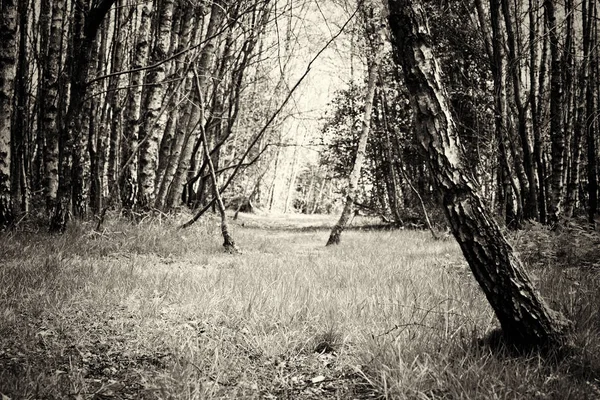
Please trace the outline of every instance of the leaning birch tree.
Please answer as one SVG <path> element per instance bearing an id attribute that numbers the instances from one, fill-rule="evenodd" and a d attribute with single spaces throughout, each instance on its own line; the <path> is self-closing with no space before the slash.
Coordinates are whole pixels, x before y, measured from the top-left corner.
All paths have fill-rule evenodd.
<path id="1" fill-rule="evenodd" d="M 555 345 L 563 341 L 568 322 L 563 315 L 549 308 L 536 290 L 511 246 L 507 241 L 480 196 L 478 186 L 466 169 L 454 119 L 450 111 L 448 95 L 441 77 L 441 70 L 435 55 L 424 11 L 417 0 L 389 0 L 389 20 L 396 62 L 402 68 L 404 82 L 408 90 L 420 143 L 426 152 L 429 166 L 437 187 L 443 199 L 443 208 L 455 237 L 475 277 L 498 318 L 506 341 L 523 347 Z"/>
<path id="2" fill-rule="evenodd" d="M 362 14 L 366 27 L 366 40 L 369 48 L 367 54 L 367 87 L 365 97 L 365 104 L 360 135 L 353 167 L 348 180 L 348 185 L 345 196 L 343 209 L 339 219 L 335 226 L 333 227 L 326 245 L 330 245 L 339 244 L 341 235 L 347 224 L 351 216 L 355 200 L 358 193 L 358 185 L 362 168 L 365 158 L 366 150 L 370 129 L 372 112 L 377 79 L 379 74 L 379 67 L 381 62 L 383 45 L 381 40 L 382 12 L 381 7 L 377 7 L 374 2 L 366 2 L 367 4 L 358 5 L 363 8 Z"/>

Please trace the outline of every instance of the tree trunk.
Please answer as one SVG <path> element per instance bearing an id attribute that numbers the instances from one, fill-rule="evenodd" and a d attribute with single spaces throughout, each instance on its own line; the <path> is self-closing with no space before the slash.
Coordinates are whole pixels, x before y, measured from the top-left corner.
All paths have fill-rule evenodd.
<path id="1" fill-rule="evenodd" d="M 420 143 L 427 152 L 429 166 L 435 181 L 437 189 L 442 195 L 444 209 L 452 230 L 475 277 L 495 312 L 502 327 L 505 339 L 517 345 L 529 346 L 552 345 L 562 342 L 567 322 L 562 315 L 548 308 L 533 286 L 522 265 L 478 194 L 476 181 L 464 170 L 464 164 L 454 121 L 449 108 L 448 96 L 441 80 L 440 69 L 433 52 L 433 48 L 423 9 L 416 0 L 389 0 L 390 24 L 397 63 L 403 67 L 405 83 L 409 92 Z"/>
<path id="2" fill-rule="evenodd" d="M 120 162 L 120 154 L 123 118 L 122 101 L 123 96 L 118 88 L 121 86 L 122 79 L 121 75 L 114 75 L 109 78 L 108 89 L 108 100 L 110 107 L 110 132 L 108 145 L 107 174 L 107 184 L 109 191 L 109 195 L 108 203 L 118 204 L 119 186 L 118 178 Z M 123 21 L 122 0 L 118 0 L 117 6 L 115 8 L 113 41 L 113 45 L 111 57 L 111 73 L 119 72 L 123 68 L 125 53 L 125 46 L 127 42 L 127 36 L 122 32 L 121 27 Z"/>
<path id="3" fill-rule="evenodd" d="M 368 27 L 366 33 L 368 41 L 374 41 L 370 50 L 371 52 L 367 62 L 368 74 L 367 91 L 365 97 L 365 107 L 363 115 L 362 128 L 359 138 L 356 155 L 346 191 L 345 201 L 341 216 L 335 226 L 333 227 L 326 245 L 328 246 L 339 244 L 341 235 L 349 220 L 352 212 L 353 204 L 358 193 L 358 185 L 361 173 L 362 166 L 364 162 L 370 127 L 376 84 L 379 73 L 379 68 L 382 55 L 382 45 L 379 37 L 381 24 L 375 21 L 375 17 L 368 16 L 369 20 L 367 22 Z M 365 16 L 374 12 L 374 7 L 369 11 L 364 11 Z"/>
<path id="4" fill-rule="evenodd" d="M 3 0 L 0 4 L 0 124 L 0 231 L 8 227 L 13 221 L 11 198 L 11 121 L 13 109 L 13 103 L 14 85 L 17 61 L 17 26 L 18 16 L 16 0 Z"/>
<path id="5" fill-rule="evenodd" d="M 565 136 L 563 124 L 562 111 L 563 97 L 561 79 L 560 56 L 559 58 L 560 44 L 558 39 L 554 0 L 544 0 L 544 4 L 550 49 L 551 64 L 550 65 L 550 80 L 551 84 L 550 99 L 550 129 L 552 165 L 551 186 L 549 210 L 549 222 L 557 222 L 561 213 L 563 190 L 564 157 L 565 147 Z"/>
<path id="6" fill-rule="evenodd" d="M 517 32 L 513 29 L 513 19 L 508 0 L 501 0 L 507 38 L 508 50 L 508 62 L 512 85 L 513 100 L 517 110 L 517 130 L 521 145 L 519 156 L 522 156 L 522 163 L 518 162 L 516 166 L 522 188 L 523 206 L 523 217 L 526 219 L 538 219 L 537 192 L 536 176 L 527 124 L 527 110 L 523 102 L 521 91 L 522 86 L 521 77 L 521 54 L 519 54 L 519 43 L 521 42 Z M 496 0 L 492 0 L 490 4 L 494 4 Z"/>
<path id="7" fill-rule="evenodd" d="M 286 196 L 284 206 L 284 213 L 288 213 L 293 207 L 293 201 L 295 196 L 296 189 L 296 185 L 298 162 L 298 143 L 295 144 L 292 159 L 292 169 L 288 184 Z"/>
<path id="8" fill-rule="evenodd" d="M 153 206 L 156 195 L 156 173 L 158 165 L 158 140 L 165 129 L 167 113 L 163 112 L 159 116 L 165 91 L 166 64 L 162 64 L 148 72 L 146 83 L 148 85 L 144 117 L 140 134 L 142 141 L 139 154 L 138 186 L 138 197 L 140 207 L 146 210 Z M 171 35 L 171 28 L 173 16 L 174 0 L 161 0 L 157 16 L 157 35 L 151 57 L 151 64 L 155 64 L 165 59 L 169 51 Z"/>
<path id="9" fill-rule="evenodd" d="M 201 95 L 194 92 L 189 118 L 182 121 L 182 129 L 185 133 L 179 164 L 172 181 L 166 204 L 168 210 L 180 204 L 185 182 L 190 164 L 194 142 L 194 134 L 198 128 L 199 124 L 203 123 L 200 117 L 199 104 L 207 99 L 207 89 L 212 82 L 209 78 L 214 57 L 218 36 L 218 31 L 221 27 L 225 14 L 224 3 L 219 0 L 212 3 L 210 19 L 205 36 L 206 40 L 198 61 L 198 78 L 201 91 Z"/>
<path id="10" fill-rule="evenodd" d="M 572 155 L 570 169 L 569 178 L 567 182 L 567 196 L 565 209 L 565 213 L 570 217 L 574 214 L 578 203 L 578 199 L 580 172 L 580 164 L 583 148 L 583 139 L 586 134 L 586 93 L 588 81 L 590 44 L 590 33 L 588 27 L 588 0 L 583 0 L 581 4 L 582 10 L 581 17 L 583 22 L 582 39 L 583 57 L 579 69 L 577 89 L 574 94 L 574 107 L 575 117 L 571 150 Z"/>
<path id="11" fill-rule="evenodd" d="M 63 17 L 65 6 L 65 0 L 55 0 L 52 5 L 52 16 L 50 28 L 50 37 L 48 41 L 48 52 L 45 66 L 43 72 L 43 78 L 44 82 L 42 92 L 43 103 L 41 119 L 41 125 L 43 134 L 46 140 L 44 153 L 45 189 L 47 211 L 50 212 L 54 206 L 56 201 L 59 180 L 58 173 L 59 150 L 58 127 L 59 123 L 58 118 L 59 96 L 59 72 L 61 67 L 63 26 Z"/>
<path id="12" fill-rule="evenodd" d="M 16 72 L 15 99 L 15 109 L 11 136 L 12 134 L 11 144 L 12 148 L 11 167 L 11 200 L 13 211 L 13 217 L 15 218 L 28 210 L 29 190 L 29 178 L 27 173 L 28 155 L 26 149 L 30 135 L 29 124 L 30 119 L 29 116 L 28 85 L 30 85 L 29 70 L 29 53 L 27 43 L 28 24 L 29 14 L 27 0 L 18 0 L 19 26 L 19 36 L 18 59 Z"/>
<path id="13" fill-rule="evenodd" d="M 95 97 L 91 99 L 91 109 L 89 115 L 90 121 L 90 125 L 88 147 L 90 162 L 90 207 L 94 215 L 99 215 L 102 211 L 106 191 L 105 168 L 107 161 L 107 147 L 109 126 L 108 113 L 109 95 L 105 95 L 103 99 Z M 109 33 L 112 21 L 109 17 L 102 26 L 101 35 L 101 40 L 99 46 L 97 61 L 95 68 L 96 76 L 101 76 L 107 73 L 107 66 L 105 62 L 105 57 L 108 49 Z M 103 82 L 95 82 L 93 91 L 98 92 L 106 87 Z"/>
<path id="14" fill-rule="evenodd" d="M 201 137 L 204 153 L 209 169 L 212 183 L 213 191 L 216 201 L 217 207 L 219 211 L 221 222 L 221 230 L 224 241 L 223 246 L 225 250 L 231 253 L 239 253 L 239 249 L 237 248 L 234 240 L 229 231 L 224 205 L 220 193 L 214 166 L 210 154 L 205 132 L 202 126 L 200 126 Z"/>
<path id="15" fill-rule="evenodd" d="M 529 105 L 533 138 L 533 145 L 532 160 L 535 166 L 536 175 L 534 181 L 536 182 L 535 193 L 537 204 L 538 220 L 544 224 L 546 220 L 546 203 L 544 193 L 544 184 L 543 165 L 541 155 L 541 137 L 540 114 L 538 111 L 538 96 L 542 95 L 537 93 L 543 89 L 543 77 L 545 68 L 540 68 L 539 75 L 540 86 L 538 90 L 537 81 L 538 46 L 539 30 L 537 20 L 539 19 L 538 6 L 538 0 L 529 0 L 529 5 L 528 18 L 530 26 L 529 43 L 530 50 L 529 59 L 530 68 L 529 73 L 530 88 L 529 95 Z M 546 51 L 546 40 L 543 40 L 544 49 L 541 55 L 541 63 L 545 65 Z"/>
<path id="16" fill-rule="evenodd" d="M 588 218 L 590 223 L 594 223 L 594 220 L 598 205 L 598 183 L 596 151 L 596 134 L 597 120 L 595 116 L 595 111 L 598 105 L 598 100 L 594 94 L 595 84 L 598 77 L 597 72 L 598 60 L 597 39 L 597 29 L 592 27 L 597 14 L 596 5 L 594 1 L 589 1 L 589 16 L 587 24 L 587 34 L 590 35 L 590 49 L 596 49 L 588 55 L 589 70 L 586 88 L 586 125 L 585 123 L 587 142 L 587 167 L 588 189 L 589 202 L 588 205 Z"/>
<path id="17" fill-rule="evenodd" d="M 185 132 L 181 127 L 188 117 L 180 112 L 179 103 L 183 93 L 189 93 L 192 89 L 192 78 L 187 76 L 187 68 L 180 63 L 176 63 L 174 77 L 177 79 L 184 79 L 183 89 L 178 88 L 173 98 L 174 107 L 170 113 L 161 144 L 158 161 L 157 181 L 156 182 L 155 208 L 163 211 L 166 207 L 167 196 L 178 165 L 185 137 Z M 194 24 L 195 20 L 188 9 L 184 9 L 182 13 L 180 27 L 178 34 L 178 46 L 176 52 L 180 52 L 188 46 L 199 28 L 200 22 Z M 189 112 L 189 103 L 186 107 L 186 112 Z M 191 60 L 187 59 L 186 63 Z"/>
<path id="18" fill-rule="evenodd" d="M 546 164 L 544 160 L 542 132 L 544 123 L 544 111 L 546 103 L 544 94 L 547 90 L 546 82 L 548 50 L 547 26 L 544 24 L 544 29 L 542 37 L 541 35 L 542 49 L 540 59 L 537 93 L 533 93 L 537 100 L 531 104 L 538 106 L 532 109 L 533 116 L 532 120 L 533 126 L 534 144 L 533 153 L 538 175 L 539 188 L 538 195 L 538 208 L 541 222 L 545 224 L 548 220 L 548 191 L 547 189 L 548 183 L 546 171 Z"/>
<path id="19" fill-rule="evenodd" d="M 125 212 L 129 212 L 136 206 L 138 186 L 138 158 L 135 153 L 138 149 L 140 127 L 142 123 L 142 98 L 145 70 L 137 70 L 132 73 L 125 114 L 125 128 L 123 136 L 121 151 L 121 174 L 119 184 L 120 188 L 121 202 Z M 142 5 L 139 29 L 137 34 L 133 64 L 133 69 L 139 69 L 146 65 L 148 58 L 151 36 L 152 2 L 147 2 Z M 151 160 L 145 160 L 146 165 Z M 145 154 L 144 156 L 153 156 Z"/>
<path id="20" fill-rule="evenodd" d="M 65 124 L 60 130 L 59 185 L 58 189 L 57 200 L 52 210 L 50 218 L 50 232 L 64 232 L 70 217 L 70 213 L 73 205 L 80 209 L 82 199 L 73 196 L 73 177 L 78 185 L 83 183 L 73 169 L 86 167 L 78 164 L 84 160 L 74 160 L 74 145 L 81 141 L 82 130 L 85 116 L 83 112 L 92 50 L 95 44 L 95 38 L 101 23 L 115 0 L 104 0 L 85 13 L 83 3 L 75 7 L 72 47 L 72 58 L 71 62 L 69 104 Z"/>
<path id="21" fill-rule="evenodd" d="M 510 141 L 508 129 L 509 113 L 507 102 L 507 98 L 506 77 L 504 72 L 505 58 L 501 23 L 500 4 L 499 0 L 490 0 L 490 10 L 492 34 L 492 52 L 491 67 L 494 85 L 495 134 L 499 150 L 498 154 L 501 171 L 500 174 L 501 179 L 503 200 L 500 204 L 506 210 L 501 210 L 504 213 L 507 226 L 520 226 L 522 215 L 521 188 L 517 185 L 512 166 L 509 157 Z M 516 211 L 513 205 L 513 195 L 517 204 Z"/>
<path id="22" fill-rule="evenodd" d="M 228 117 L 225 113 L 224 107 L 226 99 L 227 74 L 232 58 L 232 51 L 234 43 L 231 29 L 227 35 L 224 47 L 219 57 L 220 61 L 212 78 L 213 82 L 212 99 L 210 110 L 204 127 L 205 135 L 209 140 L 210 155 L 215 169 L 219 168 L 221 152 L 221 147 L 232 130 L 224 130 L 223 126 Z M 190 159 L 190 166 L 187 173 L 186 191 L 187 189 L 186 202 L 190 205 L 197 203 L 193 198 L 197 200 L 205 199 L 209 197 L 209 191 L 213 191 L 211 185 L 200 184 L 201 191 L 194 191 L 193 184 L 196 180 L 198 161 L 197 153 L 201 145 L 201 140 L 197 136 Z M 205 167 L 203 164 L 198 174 L 200 175 Z M 235 12 L 232 17 L 235 18 Z"/>
<path id="23" fill-rule="evenodd" d="M 383 89 L 381 92 L 381 111 L 384 130 L 383 135 L 385 136 L 382 140 L 382 144 L 384 148 L 386 163 L 386 169 L 388 188 L 388 195 L 391 211 L 395 224 L 399 226 L 403 223 L 400 213 L 400 206 L 401 202 L 399 199 L 400 188 L 396 165 L 401 168 L 398 162 L 396 154 L 395 154 L 390 136 L 395 132 L 390 132 L 390 128 L 388 122 L 388 102 Z"/>
<path id="24" fill-rule="evenodd" d="M 40 12 L 38 21 L 39 37 L 36 43 L 39 49 L 38 54 L 39 59 L 38 63 L 39 71 L 37 94 L 35 102 L 36 111 L 36 128 L 35 150 L 32 156 L 32 190 L 39 193 L 46 198 L 45 149 L 45 143 L 46 139 L 42 124 L 45 113 L 46 102 L 50 99 L 45 98 L 46 88 L 45 71 L 46 73 L 46 63 L 48 59 L 48 46 L 50 34 L 51 14 L 51 4 L 50 0 L 42 0 L 40 6 Z"/>

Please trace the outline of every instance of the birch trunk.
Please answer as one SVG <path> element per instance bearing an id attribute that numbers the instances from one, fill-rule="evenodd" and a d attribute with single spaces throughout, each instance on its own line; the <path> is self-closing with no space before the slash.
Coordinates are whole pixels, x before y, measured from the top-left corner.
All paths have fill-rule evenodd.
<path id="1" fill-rule="evenodd" d="M 594 223 L 598 205 L 598 192 L 597 157 L 596 141 L 597 131 L 594 129 L 598 126 L 594 115 L 598 105 L 598 100 L 594 94 L 594 83 L 597 79 L 598 55 L 596 50 L 588 55 L 589 70 L 587 78 L 586 93 L 586 122 L 585 126 L 586 130 L 587 146 L 587 166 L 588 190 L 589 199 L 588 208 L 588 219 L 590 223 Z M 592 28 L 592 23 L 596 19 L 597 13 L 596 5 L 594 1 L 590 1 L 588 9 L 589 14 L 586 33 L 589 37 L 590 42 L 589 49 L 595 49 L 598 43 L 597 30 Z"/>
<path id="2" fill-rule="evenodd" d="M 182 93 L 189 93 L 191 90 L 191 77 L 186 76 L 187 72 L 183 63 L 175 63 L 175 67 L 174 77 L 178 79 L 185 79 L 186 81 L 183 85 L 183 90 L 178 89 L 173 98 L 174 107 L 169 114 L 169 117 L 161 143 L 158 162 L 158 170 L 156 174 L 156 191 L 154 208 L 161 210 L 165 209 L 167 195 L 176 170 L 178 165 L 185 135 L 183 131 L 180 127 L 182 124 L 182 117 L 179 104 Z M 184 9 L 181 15 L 180 29 L 178 33 L 178 46 L 176 52 L 180 52 L 191 43 L 192 38 L 196 36 L 196 32 L 199 28 L 200 22 L 196 22 L 188 9 Z"/>
<path id="3" fill-rule="evenodd" d="M 42 92 L 43 112 L 40 116 L 41 122 L 41 131 L 45 138 L 44 165 L 45 177 L 44 182 L 45 189 L 47 210 L 49 211 L 53 208 L 56 201 L 59 181 L 58 174 L 59 149 L 58 130 L 59 88 L 59 73 L 61 66 L 62 40 L 63 26 L 63 18 L 65 6 L 65 0 L 55 0 L 52 5 L 52 15 L 50 27 L 50 36 L 48 42 L 48 52 L 43 74 L 43 78 L 44 82 Z"/>
<path id="4" fill-rule="evenodd" d="M 121 149 L 121 158 L 120 195 L 123 208 L 128 212 L 136 205 L 138 185 L 138 161 L 136 153 L 139 141 L 139 131 L 141 123 L 142 95 L 145 71 L 139 69 L 131 75 L 130 87 L 124 118 L 124 131 Z M 148 59 L 152 9 L 152 2 L 145 2 L 142 7 L 139 28 L 136 39 L 133 68 L 137 69 L 145 66 Z"/>
<path id="5" fill-rule="evenodd" d="M 327 244 L 327 246 L 339 244 L 341 235 L 347 224 L 351 216 L 354 202 L 358 193 L 358 187 L 362 166 L 364 162 L 370 127 L 376 83 L 379 73 L 379 66 L 381 61 L 382 51 L 382 45 L 379 38 L 381 25 L 373 18 L 367 22 L 368 24 L 367 35 L 372 37 L 368 39 L 375 41 L 371 50 L 371 60 L 368 60 L 368 72 L 367 91 L 365 97 L 365 107 L 363 115 L 362 128 L 359 138 L 356 156 L 352 170 L 350 174 L 343 210 L 338 221 L 331 231 Z"/>
<path id="6" fill-rule="evenodd" d="M 9 226 L 13 221 L 11 200 L 11 121 L 13 109 L 13 99 L 17 60 L 17 26 L 18 16 L 16 0 L 3 0 L 0 4 L 0 124 L 0 231 Z"/>
<path id="7" fill-rule="evenodd" d="M 525 270 L 480 197 L 476 183 L 464 168 L 460 144 L 453 118 L 449 108 L 448 96 L 440 75 L 440 68 L 434 53 L 424 11 L 416 0 L 389 0 L 390 15 L 389 19 L 396 62 L 402 67 L 413 110 L 420 143 L 427 152 L 429 166 L 435 181 L 437 189 L 443 197 L 443 207 L 454 235 L 475 277 L 496 314 L 507 342 L 526 347 L 535 346 L 555 345 L 563 341 L 565 331 L 569 324 L 562 315 L 550 309 L 535 290 Z"/>
<path id="8" fill-rule="evenodd" d="M 123 96 L 118 88 L 121 86 L 122 78 L 121 74 L 109 77 L 108 90 L 108 100 L 110 108 L 110 135 L 108 143 L 107 176 L 107 184 L 109 192 L 108 203 L 117 203 L 118 191 L 118 172 L 120 164 L 120 153 L 123 119 L 122 100 Z M 125 54 L 125 45 L 127 41 L 127 36 L 122 32 L 121 27 L 123 21 L 122 0 L 118 0 L 114 13 L 114 22 L 113 47 L 111 57 L 111 73 L 119 72 L 123 67 L 123 63 Z"/>
<path id="9" fill-rule="evenodd" d="M 144 118 L 140 135 L 144 139 L 140 145 L 138 179 L 138 193 L 139 205 L 143 210 L 153 206 L 156 195 L 156 173 L 158 165 L 158 140 L 165 129 L 167 113 L 163 113 L 159 116 L 165 91 L 166 64 L 163 63 L 149 72 L 146 79 L 146 84 L 148 85 Z M 162 0 L 160 4 L 157 17 L 157 35 L 151 57 L 150 64 L 156 64 L 166 58 L 170 47 L 171 28 L 173 16 L 174 0 Z"/>
<path id="10" fill-rule="evenodd" d="M 519 160 L 515 165 L 521 186 L 521 193 L 523 200 L 523 217 L 526 219 L 538 219 L 537 196 L 537 186 L 535 168 L 533 160 L 527 121 L 527 110 L 523 102 L 523 97 L 521 93 L 522 85 L 521 78 L 522 74 L 521 65 L 521 55 L 519 51 L 521 42 L 518 29 L 513 29 L 514 20 L 508 0 L 501 0 L 501 6 L 503 11 L 505 30 L 507 35 L 508 53 L 508 63 L 512 85 L 512 98 L 517 111 L 517 131 L 521 146 L 519 150 L 515 149 L 514 153 L 517 154 L 519 159 L 522 157 L 522 164 Z M 494 4 L 498 0 L 493 0 L 490 4 Z"/>
<path id="11" fill-rule="evenodd" d="M 210 154 L 206 136 L 203 127 L 200 127 L 201 137 L 205 158 L 208 164 L 212 183 L 213 191 L 215 198 L 221 221 L 221 232 L 224 240 L 223 245 L 226 251 L 233 253 L 240 253 L 233 238 L 229 232 L 229 228 L 226 217 L 225 208 L 220 193 L 214 166 Z"/>
<path id="12" fill-rule="evenodd" d="M 545 12 L 550 48 L 550 55 L 551 59 L 550 70 L 550 134 L 551 144 L 552 166 L 550 201 L 548 212 L 549 214 L 549 222 L 557 222 L 561 213 L 563 192 L 564 155 L 565 151 L 565 136 L 563 124 L 562 111 L 563 95 L 562 91 L 560 57 L 559 59 L 560 44 L 558 39 L 554 0 L 544 0 L 543 4 Z"/>
<path id="13" fill-rule="evenodd" d="M 195 106 L 190 111 L 189 120 L 185 121 L 181 129 L 185 132 L 185 138 L 183 144 L 179 163 L 174 175 L 167 198 L 166 205 L 167 209 L 171 209 L 179 205 L 183 191 L 185 182 L 190 164 L 194 142 L 194 134 L 202 122 L 201 117 L 201 113 L 197 105 L 204 101 L 195 90 L 192 102 Z M 221 27 L 225 15 L 224 2 L 221 0 L 215 0 L 211 8 L 211 14 L 205 37 L 206 41 L 199 58 L 197 80 L 198 78 L 201 94 L 206 99 L 207 88 L 211 82 L 210 77 L 218 36 L 218 31 Z"/>
<path id="14" fill-rule="evenodd" d="M 30 185 L 29 178 L 32 174 L 27 172 L 30 156 L 28 150 L 29 138 L 33 136 L 30 127 L 30 101 L 28 88 L 31 83 L 29 55 L 27 36 L 29 29 L 29 20 L 31 15 L 28 11 L 28 0 L 18 0 L 19 36 L 18 55 L 15 79 L 14 99 L 14 117 L 12 126 L 11 141 L 12 152 L 11 161 L 11 200 L 14 218 L 29 211 Z"/>
<path id="15" fill-rule="evenodd" d="M 94 7 L 85 12 L 82 4 L 74 8 L 75 12 L 72 43 L 72 58 L 71 62 L 69 104 L 65 124 L 60 131 L 60 136 L 59 185 L 57 199 L 50 216 L 50 232 L 64 232 L 69 221 L 72 207 L 76 207 L 76 212 L 80 213 L 85 201 L 81 192 L 73 191 L 73 184 L 82 185 L 81 174 L 72 168 L 86 168 L 83 160 L 74 160 L 75 150 L 74 146 L 82 141 L 84 122 L 84 111 L 86 91 L 92 52 L 95 45 L 95 40 L 99 27 L 115 0 L 103 0 Z"/>

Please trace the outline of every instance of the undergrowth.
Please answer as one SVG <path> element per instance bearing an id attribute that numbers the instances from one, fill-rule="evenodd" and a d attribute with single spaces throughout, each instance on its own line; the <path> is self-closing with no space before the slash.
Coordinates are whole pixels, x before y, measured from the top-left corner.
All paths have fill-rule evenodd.
<path id="1" fill-rule="evenodd" d="M 16 231 L 0 237 L 0 394 L 9 398 L 136 399 L 284 398 L 297 399 L 365 399 L 369 398 L 428 399 L 600 399 L 600 343 L 598 237 L 595 232 L 572 226 L 553 231 L 535 224 L 511 238 L 545 298 L 574 322 L 570 348 L 549 357 L 534 353 L 518 356 L 486 346 L 480 339 L 496 328 L 496 321 L 453 241 L 433 241 L 426 231 L 345 231 L 340 247 L 324 248 L 332 218 L 314 216 L 290 219 L 242 214 L 231 226 L 244 254 L 232 255 L 222 252 L 218 218 L 208 216 L 188 230 L 176 229 L 188 216 L 154 218 L 133 224 L 123 219 L 109 217 L 99 233 L 93 223 L 74 223 L 64 235 L 50 236 L 33 223 L 20 225 Z"/>

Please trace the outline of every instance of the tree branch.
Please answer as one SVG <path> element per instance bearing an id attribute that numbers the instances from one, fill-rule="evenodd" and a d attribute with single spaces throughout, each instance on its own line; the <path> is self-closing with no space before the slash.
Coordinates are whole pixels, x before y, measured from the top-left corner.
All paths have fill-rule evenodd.
<path id="1" fill-rule="evenodd" d="M 309 73 L 314 63 L 331 44 L 336 39 L 341 35 L 347 26 L 358 12 L 359 8 L 357 8 L 340 29 L 337 34 L 330 38 L 327 42 L 311 60 L 308 64 L 304 73 L 290 90 L 286 97 L 282 103 L 267 121 L 263 127 L 251 142 L 236 166 L 233 172 L 224 184 L 222 188 L 219 189 L 219 193 L 223 193 L 241 168 L 245 159 L 255 145 L 260 139 L 289 101 L 296 90 L 304 80 Z M 189 227 L 201 217 L 212 205 L 215 201 L 214 197 L 210 202 L 191 219 L 179 227 L 182 229 Z"/>

